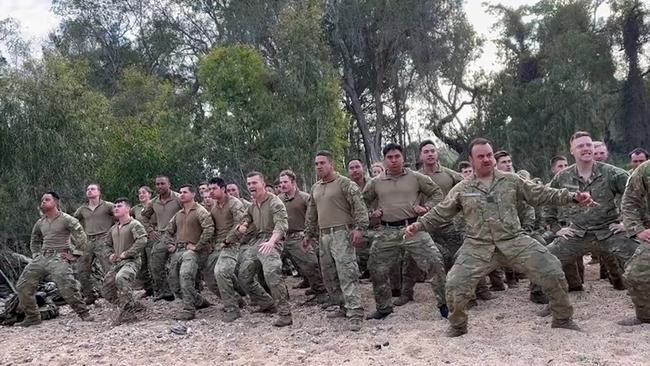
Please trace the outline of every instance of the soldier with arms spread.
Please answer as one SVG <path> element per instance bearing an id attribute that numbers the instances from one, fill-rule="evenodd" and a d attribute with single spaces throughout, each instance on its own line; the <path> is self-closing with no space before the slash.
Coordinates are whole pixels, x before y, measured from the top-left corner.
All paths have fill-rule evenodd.
<path id="1" fill-rule="evenodd" d="M 474 178 L 457 184 L 444 200 L 406 229 L 405 235 L 408 239 L 422 230 L 429 230 L 445 224 L 461 211 L 466 223 L 466 236 L 455 263 L 447 276 L 446 295 L 450 310 L 448 336 L 459 336 L 467 332 L 467 316 L 465 309 L 479 280 L 489 272 L 501 265 L 510 265 L 520 269 L 534 282 L 540 285 L 549 296 L 553 317 L 552 328 L 580 329 L 572 320 L 573 310 L 569 300 L 566 283 L 560 262 L 539 242 L 524 234 L 518 218 L 517 203 L 523 199 L 532 205 L 551 204 L 565 205 L 574 202 L 592 204 L 589 193 L 572 193 L 565 189 L 561 190 L 551 189 L 523 179 L 517 175 L 496 170 L 492 147 L 488 140 L 480 138 L 472 141 L 469 146 L 470 160 L 474 169 Z"/>

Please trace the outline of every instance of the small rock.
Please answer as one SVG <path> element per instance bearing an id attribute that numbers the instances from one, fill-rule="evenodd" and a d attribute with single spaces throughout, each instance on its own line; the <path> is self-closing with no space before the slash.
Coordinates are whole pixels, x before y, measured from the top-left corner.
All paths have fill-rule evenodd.
<path id="1" fill-rule="evenodd" d="M 383 347 L 388 347 L 389 345 L 389 341 L 384 342 L 383 345 L 382 343 Z"/>
<path id="2" fill-rule="evenodd" d="M 382 345 L 380 344 L 375 344 L 374 347 L 376 350 L 380 350 L 382 349 Z"/>

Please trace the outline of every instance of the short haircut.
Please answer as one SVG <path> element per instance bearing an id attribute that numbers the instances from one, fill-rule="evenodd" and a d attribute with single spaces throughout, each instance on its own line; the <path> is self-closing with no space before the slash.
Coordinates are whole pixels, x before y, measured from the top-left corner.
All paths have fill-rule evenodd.
<path id="1" fill-rule="evenodd" d="M 350 163 L 354 161 L 359 161 L 362 166 L 366 166 L 365 165 L 361 159 L 359 158 L 353 158 L 349 160 L 348 159 L 347 165 L 348 167 Z"/>
<path id="2" fill-rule="evenodd" d="M 252 171 L 247 174 L 247 178 L 256 177 L 254 176 L 259 176 L 264 183 L 265 181 L 265 176 L 260 172 L 256 171 Z"/>
<path id="3" fill-rule="evenodd" d="M 606 148 L 604 149 L 607 149 L 607 145 L 602 141 L 593 141 L 593 147 L 596 148 L 602 146 Z"/>
<path id="4" fill-rule="evenodd" d="M 570 139 L 570 143 L 572 143 L 575 139 L 583 137 L 588 137 L 592 138 L 592 136 L 589 132 L 583 131 L 577 131 L 572 135 Z"/>
<path id="5" fill-rule="evenodd" d="M 552 167 L 559 161 L 565 160 L 563 161 L 568 161 L 568 160 L 565 156 L 561 155 L 555 155 L 557 156 L 553 156 L 550 161 L 551 167 Z"/>
<path id="6" fill-rule="evenodd" d="M 47 191 L 43 194 L 48 194 L 52 196 L 56 201 L 60 200 L 60 198 L 59 194 L 54 191 Z"/>
<path id="7" fill-rule="evenodd" d="M 508 152 L 504 150 L 499 150 L 501 151 L 497 151 L 494 155 L 495 160 L 497 161 L 502 158 L 505 157 L 511 157 L 511 156 Z"/>
<path id="8" fill-rule="evenodd" d="M 417 149 L 421 152 L 424 146 L 429 145 L 433 145 L 435 149 L 436 148 L 437 148 L 435 144 L 431 139 L 426 139 L 428 140 L 423 140 L 419 145 L 419 149 Z"/>
<path id="9" fill-rule="evenodd" d="M 393 150 L 397 150 L 398 151 L 403 155 L 403 147 L 400 145 L 396 143 L 391 143 L 393 142 L 386 144 L 382 151 L 382 155 L 385 157 L 387 153 Z"/>
<path id="10" fill-rule="evenodd" d="M 155 180 L 160 179 L 164 179 L 168 182 L 170 182 L 170 180 L 168 176 L 162 175 L 157 175 L 155 178 Z"/>
<path id="11" fill-rule="evenodd" d="M 284 171 L 280 172 L 279 177 L 286 176 L 293 182 L 297 181 L 296 180 L 296 176 L 295 174 L 292 170 L 288 170 L 288 169 L 286 170 L 282 170 Z"/>
<path id="12" fill-rule="evenodd" d="M 209 179 L 208 184 L 212 185 L 216 185 L 221 188 L 223 188 L 227 186 L 225 181 L 223 178 L 219 177 L 213 177 Z"/>
<path id="13" fill-rule="evenodd" d="M 472 168 L 472 165 L 467 161 L 462 161 L 458 163 L 458 167 L 459 171 L 461 171 L 468 168 Z"/>
<path id="14" fill-rule="evenodd" d="M 88 187 L 93 185 L 96 186 L 99 191 L 101 191 L 101 185 L 97 183 L 90 183 L 86 186 Z"/>
<path id="15" fill-rule="evenodd" d="M 204 185 L 208 185 L 209 183 L 207 181 L 203 181 L 198 184 L 199 187 Z"/>
<path id="16" fill-rule="evenodd" d="M 328 158 L 329 161 L 333 161 L 333 155 L 330 151 L 326 150 L 321 150 L 317 152 L 315 156 L 317 157 L 320 156 L 324 156 L 324 157 Z"/>
<path id="17" fill-rule="evenodd" d="M 191 193 L 195 193 L 195 189 L 193 185 L 189 184 L 184 184 L 179 187 L 179 190 L 185 188 L 187 188 Z"/>
<path id="18" fill-rule="evenodd" d="M 479 137 L 472 140 L 469 145 L 469 154 L 471 157 L 472 153 L 473 147 L 477 145 L 483 145 L 488 144 L 492 145 L 490 141 L 488 139 L 482 138 Z"/>
<path id="19" fill-rule="evenodd" d="M 148 193 L 153 194 L 153 190 L 148 186 L 144 185 L 145 186 L 141 186 L 138 190 L 143 189 L 148 192 Z"/>
<path id="20" fill-rule="evenodd" d="M 274 180 L 273 185 L 274 187 L 280 185 L 280 183 L 279 179 L 275 179 L 277 180 Z"/>
<path id="21" fill-rule="evenodd" d="M 645 154 L 644 155 L 647 160 L 649 158 L 649 154 L 647 150 L 643 149 L 644 148 L 637 147 L 630 152 L 629 155 L 630 159 L 633 155 Z"/>
<path id="22" fill-rule="evenodd" d="M 129 207 L 133 205 L 132 204 L 131 202 L 128 198 L 122 197 L 118 198 L 114 201 L 115 204 L 122 203 L 129 206 Z"/>

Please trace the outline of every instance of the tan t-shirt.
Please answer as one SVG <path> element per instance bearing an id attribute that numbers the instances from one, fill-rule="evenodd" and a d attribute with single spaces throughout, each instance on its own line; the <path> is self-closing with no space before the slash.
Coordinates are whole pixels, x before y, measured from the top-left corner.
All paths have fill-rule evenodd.
<path id="1" fill-rule="evenodd" d="M 298 190 L 294 196 L 290 198 L 286 193 L 279 196 L 283 201 L 288 213 L 288 229 L 287 233 L 290 234 L 304 231 L 305 227 L 305 220 L 308 202 L 309 200 L 309 194 Z"/>
<path id="2" fill-rule="evenodd" d="M 215 202 L 213 207 L 211 213 L 215 226 L 215 243 L 223 243 L 231 232 L 236 229 L 237 223 L 238 225 L 246 211 L 242 202 L 234 196 L 228 196 L 227 200 L 222 207 L 218 202 Z"/>
<path id="3" fill-rule="evenodd" d="M 108 231 L 114 223 L 113 210 L 113 203 L 101 200 L 98 206 L 94 208 L 94 210 L 89 207 L 88 203 L 86 203 L 77 209 L 73 215 L 73 216 L 79 220 L 87 235 L 91 236 L 94 235 L 99 235 L 107 233 Z"/>
<path id="4" fill-rule="evenodd" d="M 119 221 L 109 231 L 106 241 L 107 245 L 113 249 L 114 253 L 118 256 L 124 252 L 126 252 L 126 258 L 137 258 L 145 247 L 147 240 L 146 232 L 143 225 L 137 219 L 131 219 L 131 221 L 125 225 L 120 227 Z"/>

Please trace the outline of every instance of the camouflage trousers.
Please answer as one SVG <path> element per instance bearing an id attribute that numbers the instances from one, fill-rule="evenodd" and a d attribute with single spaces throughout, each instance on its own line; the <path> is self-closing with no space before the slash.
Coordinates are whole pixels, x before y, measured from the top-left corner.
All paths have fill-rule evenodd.
<path id="1" fill-rule="evenodd" d="M 390 269 L 403 255 L 412 258 L 418 268 L 425 273 L 425 282 L 430 282 L 438 307 L 445 305 L 445 273 L 442 255 L 427 232 L 418 232 L 414 237 L 404 240 L 403 227 L 395 227 L 385 226 L 382 231 L 377 233 L 371 249 L 369 264 L 377 311 L 382 312 L 389 312 L 392 308 L 391 290 L 389 280 Z"/>
<path id="2" fill-rule="evenodd" d="M 96 298 L 96 289 L 100 289 L 100 286 L 96 286 L 92 269 L 94 260 L 98 261 L 102 271 L 101 275 L 103 276 L 109 271 L 112 266 L 112 264 L 109 259 L 109 254 L 108 249 L 104 243 L 106 233 L 101 235 L 88 236 L 88 240 L 87 245 L 82 254 L 75 265 L 81 287 L 82 296 L 86 298 Z"/>
<path id="3" fill-rule="evenodd" d="M 263 254 L 259 252 L 259 245 L 268 240 L 269 236 L 262 236 L 253 241 L 248 249 L 243 254 L 239 271 L 240 279 L 243 288 L 249 295 L 252 302 L 264 308 L 276 305 L 278 310 L 278 314 L 282 316 L 287 316 L 291 314 L 291 307 L 289 303 L 289 294 L 282 275 L 282 262 L 281 257 L 282 249 L 282 245 L 277 244 L 270 254 Z M 266 292 L 257 279 L 258 274 L 261 270 L 271 293 L 271 296 Z"/>
<path id="4" fill-rule="evenodd" d="M 359 282 L 359 271 L 356 259 L 355 249 L 350 241 L 350 232 L 344 227 L 334 227 L 336 228 L 322 229 L 320 232 L 319 245 L 319 256 L 323 282 L 331 300 L 346 311 L 346 316 L 350 318 L 363 318 L 364 312 L 361 301 Z"/>
<path id="5" fill-rule="evenodd" d="M 186 250 L 182 244 L 177 244 L 177 251 L 170 256 L 169 269 L 169 285 L 171 290 L 182 298 L 183 307 L 183 311 L 194 314 L 197 307 L 207 302 L 197 290 L 197 278 L 200 269 L 204 267 L 207 260 L 207 253 L 203 251 Z"/>
<path id="6" fill-rule="evenodd" d="M 449 321 L 454 328 L 464 328 L 467 324 L 467 316 L 465 309 L 468 302 L 472 300 L 475 288 L 480 279 L 499 266 L 510 266 L 528 275 L 531 281 L 541 286 L 544 292 L 550 299 L 550 308 L 554 319 L 565 320 L 572 318 L 573 308 L 569 299 L 566 281 L 559 260 L 549 252 L 547 248 L 529 236 L 521 235 L 512 239 L 491 243 L 481 242 L 471 239 L 466 239 L 459 251 L 454 265 L 447 275 L 447 302 L 450 310 Z"/>
<path id="7" fill-rule="evenodd" d="M 112 267 L 105 276 L 102 289 L 102 296 L 111 303 L 120 306 L 123 310 L 131 307 L 135 302 L 133 292 L 133 288 L 136 277 L 140 269 L 141 263 L 139 258 L 137 259 L 122 260 Z"/>
<path id="8" fill-rule="evenodd" d="M 147 291 L 153 291 L 154 287 L 150 269 L 151 257 L 153 242 L 149 240 L 141 254 L 141 263 L 140 268 L 136 277 L 137 280 L 141 281 L 143 289 Z"/>
<path id="9" fill-rule="evenodd" d="M 325 291 L 319 265 L 318 258 L 313 247 L 306 251 L 302 248 L 302 241 L 304 236 L 302 232 L 289 234 L 284 242 L 284 251 L 287 252 L 294 262 L 299 268 L 299 273 L 307 279 L 312 290 L 313 290 L 317 293 L 324 293 Z"/>
<path id="10" fill-rule="evenodd" d="M 376 230 L 368 230 L 364 236 L 363 248 L 355 248 L 360 273 L 363 274 L 367 269 L 369 271 L 368 264 L 370 253 L 370 249 L 376 235 L 382 231 Z M 389 279 L 392 291 L 399 291 L 403 290 L 403 268 L 407 267 L 406 258 L 402 257 L 397 262 L 396 260 L 389 272 Z M 419 278 L 421 274 L 417 266 L 415 266 L 413 278 Z"/>
<path id="11" fill-rule="evenodd" d="M 646 242 L 641 242 L 632 258 L 627 265 L 623 276 L 626 287 L 635 307 L 636 316 L 639 320 L 646 321 L 650 321 L 650 243 Z"/>
<path id="12" fill-rule="evenodd" d="M 213 251 L 208 254 L 207 259 L 204 265 L 201 270 L 201 276 L 207 288 L 218 297 L 221 297 L 221 294 L 216 277 L 216 266 L 219 258 L 221 254 L 221 244 L 218 244 Z"/>
<path id="13" fill-rule="evenodd" d="M 152 243 L 150 268 L 154 291 L 157 296 L 165 296 L 172 295 L 169 286 L 167 272 L 167 264 L 169 260 L 170 254 L 165 243 L 161 240 L 153 240 Z"/>
<path id="14" fill-rule="evenodd" d="M 83 314 L 88 313 L 88 309 L 81 299 L 80 288 L 79 282 L 74 277 L 72 267 L 68 261 L 61 258 L 60 252 L 46 250 L 35 258 L 26 266 L 17 282 L 16 287 L 21 306 L 26 317 L 31 318 L 35 318 L 40 316 L 36 301 L 35 294 L 38 288 L 40 281 L 46 277 L 50 277 L 56 285 L 60 294 L 66 302 L 78 314 Z"/>
<path id="15" fill-rule="evenodd" d="M 578 273 L 577 267 L 575 265 L 576 257 L 580 258 L 590 252 L 596 252 L 602 254 L 601 259 L 601 265 L 605 265 L 609 272 L 610 280 L 614 283 L 623 281 L 622 277 L 624 265 L 633 255 L 638 246 L 637 242 L 629 238 L 623 233 L 612 233 L 608 237 L 600 239 L 592 232 L 588 232 L 582 237 L 574 236 L 567 239 L 557 238 L 548 248 L 551 253 L 557 257 L 565 268 L 569 268 L 566 275 L 574 275 Z M 571 279 L 571 283 L 582 284 L 580 278 Z"/>
<path id="16" fill-rule="evenodd" d="M 248 245 L 231 244 L 233 245 L 223 246 L 213 271 L 213 276 L 216 280 L 219 292 L 224 305 L 224 312 L 231 312 L 238 311 L 239 302 L 242 297 L 241 285 L 238 276 L 239 266 L 243 259 L 243 254 L 249 249 Z"/>

